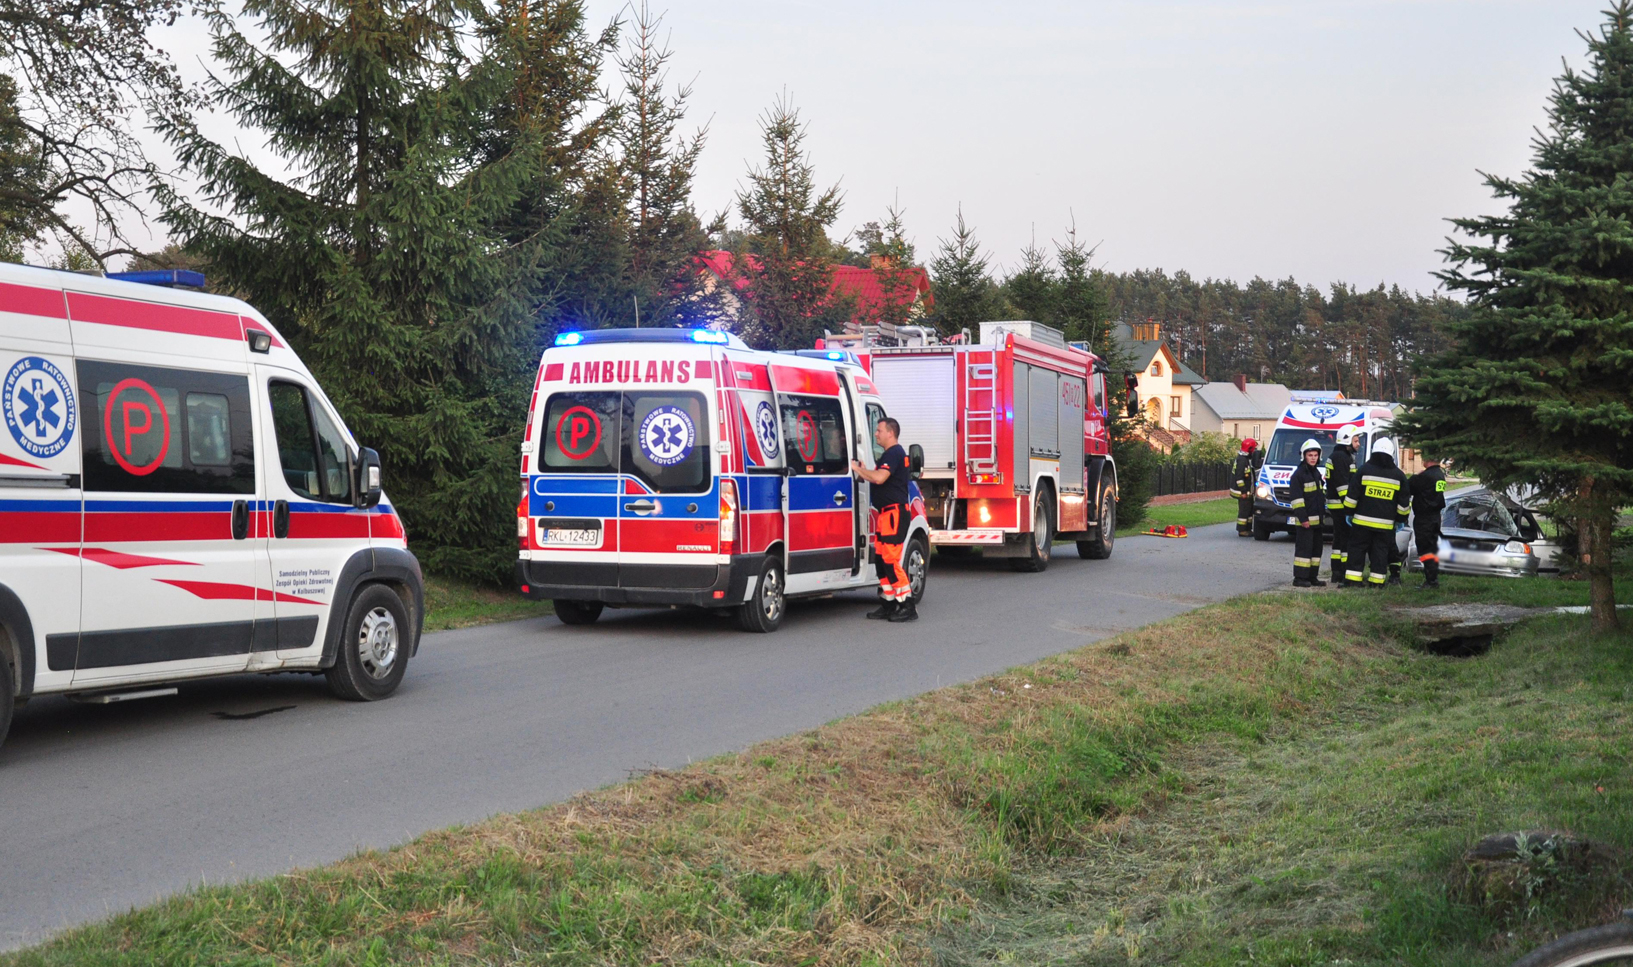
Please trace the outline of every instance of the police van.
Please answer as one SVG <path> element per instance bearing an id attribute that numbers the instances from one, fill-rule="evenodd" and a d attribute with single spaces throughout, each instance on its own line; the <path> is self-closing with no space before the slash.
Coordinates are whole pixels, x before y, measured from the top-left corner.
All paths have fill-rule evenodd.
<path id="1" fill-rule="evenodd" d="M 732 611 L 744 630 L 769 633 L 781 624 L 788 600 L 877 586 L 868 482 L 852 477 L 852 458 L 872 469 L 879 454 L 872 431 L 887 414 L 876 389 L 853 355 L 839 351 L 755 352 L 731 334 L 705 329 L 610 329 L 559 334 L 542 356 L 522 445 L 522 494 L 518 509 L 518 581 L 526 597 L 552 600 L 559 619 L 572 626 L 596 621 L 606 607 L 688 606 Z M 914 485 L 903 560 L 916 602 L 924 593 L 930 548 L 922 497 Z"/>
<path id="2" fill-rule="evenodd" d="M 1344 399 L 1301 400 L 1295 395 L 1276 425 L 1265 449 L 1264 461 L 1255 484 L 1254 538 L 1264 542 L 1276 531 L 1292 532 L 1289 481 L 1301 458 L 1300 446 L 1312 437 L 1321 443 L 1323 467 L 1335 444 L 1338 432 L 1344 426 L 1353 427 L 1359 444 L 1354 457 L 1357 467 L 1369 458 L 1372 444 L 1379 438 L 1392 436 L 1390 430 L 1398 403 Z"/>
<path id="3" fill-rule="evenodd" d="M 4 735 L 15 702 L 54 693 L 98 703 L 173 693 L 176 681 L 249 672 L 324 671 L 333 692 L 354 701 L 384 698 L 396 689 L 419 642 L 423 611 L 421 572 L 396 513 L 381 492 L 378 455 L 358 446 L 302 361 L 265 317 L 238 300 L 175 287 L 204 285 L 197 272 L 159 272 L 100 277 L 0 263 L 0 619 L 0 738 Z"/>

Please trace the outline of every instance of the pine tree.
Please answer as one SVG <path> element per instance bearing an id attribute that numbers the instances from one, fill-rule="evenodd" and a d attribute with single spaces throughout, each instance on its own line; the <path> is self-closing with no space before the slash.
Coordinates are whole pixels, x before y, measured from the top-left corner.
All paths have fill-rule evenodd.
<path id="1" fill-rule="evenodd" d="M 443 0 L 387 5 L 366 0 L 248 0 L 242 12 L 266 41 L 262 49 L 225 13 L 212 16 L 215 56 L 223 71 L 213 97 L 275 151 L 280 167 L 268 171 L 205 136 L 182 118 L 163 128 L 183 165 L 200 182 L 205 208 L 164 192 L 165 220 L 193 254 L 208 260 L 219 284 L 243 293 L 291 339 L 362 443 L 380 449 L 390 491 L 428 568 L 497 580 L 509 565 L 517 449 L 536 352 L 535 327 L 576 226 L 575 159 L 585 147 L 584 82 L 594 88 L 596 44 L 572 28 L 579 4 L 557 1 L 505 4 L 494 14 L 473 0 Z"/>
<path id="2" fill-rule="evenodd" d="M 1455 346 L 1420 365 L 1413 408 L 1396 425 L 1420 449 L 1439 454 L 1495 486 L 1535 482 L 1578 522 L 1595 630 L 1609 631 L 1618 627 L 1612 572 L 1612 536 L 1619 511 L 1633 502 L 1633 286 L 1633 92 L 1633 1 L 1619 0 L 1597 34 L 1581 34 L 1589 49 L 1588 67 L 1579 73 L 1569 68 L 1556 80 L 1548 111 L 1549 127 L 1534 140 L 1533 168 L 1518 179 L 1488 176 L 1485 183 L 1510 206 L 1505 214 L 1454 221 L 1470 242 L 1452 242 L 1445 252 L 1451 267 L 1439 275 L 1448 288 L 1467 293 L 1473 311 L 1451 329 Z"/>
<path id="3" fill-rule="evenodd" d="M 659 38 L 663 17 L 653 13 L 645 0 L 633 12 L 631 40 L 618 62 L 624 81 L 624 97 L 613 128 L 627 208 L 630 298 L 628 308 L 637 310 L 641 326 L 707 323 L 720 310 L 713 300 L 704 299 L 696 257 L 708 244 L 708 235 L 691 202 L 691 188 L 707 133 L 706 127 L 684 137 L 679 130 L 686 116 L 691 86 L 668 87 L 667 71 L 672 52 Z"/>
<path id="4" fill-rule="evenodd" d="M 1065 243 L 1056 243 L 1056 257 L 1060 269 L 1054 299 L 1054 316 L 1052 323 L 1061 329 L 1068 341 L 1081 341 L 1087 343 L 1091 350 L 1104 355 L 1108 353 L 1110 346 L 1106 299 L 1091 269 L 1091 261 L 1094 249 L 1086 246 L 1078 239 L 1074 223 L 1067 231 Z"/>
<path id="5" fill-rule="evenodd" d="M 11 77 L 0 73 L 0 261 L 21 262 L 25 244 L 38 239 L 45 221 L 36 200 L 41 196 L 47 172 L 18 109 L 16 84 Z"/>
<path id="6" fill-rule="evenodd" d="M 943 334 L 955 334 L 966 329 L 975 332 L 980 322 L 1003 319 L 1009 314 L 1001 294 L 989 271 L 989 257 L 981 251 L 972 227 L 967 226 L 960 205 L 951 238 L 940 240 L 940 247 L 930 266 L 935 304 L 932 322 Z"/>
<path id="7" fill-rule="evenodd" d="M 905 236 L 904 211 L 892 204 L 883 223 L 868 223 L 875 227 L 871 237 L 864 239 L 864 252 L 869 258 L 869 267 L 874 271 L 883 295 L 883 304 L 873 308 L 872 314 L 878 321 L 900 326 L 922 315 L 913 269 L 916 256 L 916 249 Z"/>
<path id="8" fill-rule="evenodd" d="M 1003 287 L 1004 296 L 1017 311 L 1019 318 L 1049 324 L 1055 319 L 1058 291 L 1058 278 L 1045 252 L 1038 248 L 1034 239 L 1021 254 L 1022 258 L 1020 267 L 1004 280 Z"/>
<path id="9" fill-rule="evenodd" d="M 849 316 L 848 307 L 831 296 L 833 270 L 826 230 L 837 218 L 843 203 L 838 185 L 819 191 L 813 166 L 803 145 L 807 130 L 788 98 L 780 97 L 761 119 L 762 140 L 766 153 L 764 165 L 749 172 L 749 186 L 737 195 L 738 210 L 748 227 L 747 259 L 738 259 L 738 270 L 746 280 L 744 315 L 739 327 L 744 340 L 760 348 L 810 348 L 826 329 L 838 329 Z"/>

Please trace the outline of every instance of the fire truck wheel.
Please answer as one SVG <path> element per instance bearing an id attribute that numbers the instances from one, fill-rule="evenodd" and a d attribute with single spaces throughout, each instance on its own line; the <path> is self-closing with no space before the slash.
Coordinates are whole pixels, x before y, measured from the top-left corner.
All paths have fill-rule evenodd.
<path id="1" fill-rule="evenodd" d="M 587 625 L 596 621 L 605 609 L 601 602 L 592 602 L 565 600 L 553 600 L 553 606 L 558 619 L 565 625 Z"/>
<path id="2" fill-rule="evenodd" d="M 11 723 L 14 707 L 14 695 L 15 685 L 9 659 L 4 650 L 0 650 L 0 744 L 3 744 Z"/>
<path id="3" fill-rule="evenodd" d="M 409 620 L 405 606 L 396 593 L 384 585 L 370 584 L 360 590 L 353 600 L 345 619 L 335 664 L 324 673 L 331 690 L 336 696 L 353 701 L 374 701 L 388 697 L 402 681 L 411 647 Z"/>
<path id="4" fill-rule="evenodd" d="M 916 604 L 922 600 L 927 586 L 929 562 L 930 555 L 928 545 L 922 537 L 914 537 L 908 545 L 904 558 L 904 566 L 909 577 L 912 601 Z"/>
<path id="5" fill-rule="evenodd" d="M 1076 545 L 1081 559 L 1102 560 L 1110 557 L 1114 548 L 1116 524 L 1116 501 L 1114 491 L 1109 486 L 1102 489 L 1099 517 L 1100 525 L 1096 539 L 1076 541 Z"/>
<path id="6" fill-rule="evenodd" d="M 782 564 L 769 556 L 764 562 L 755 585 L 755 592 L 751 600 L 739 606 L 737 612 L 737 621 L 741 630 L 758 633 L 768 633 L 776 630 L 780 625 L 786 610 L 786 586 Z"/>
<path id="7" fill-rule="evenodd" d="M 1028 539 L 1029 545 L 1028 554 L 1023 557 L 1010 559 L 1011 567 L 1024 572 L 1041 572 L 1047 569 L 1051 560 L 1054 532 L 1052 509 L 1053 498 L 1051 492 L 1040 487 L 1034 506 L 1033 530 Z"/>

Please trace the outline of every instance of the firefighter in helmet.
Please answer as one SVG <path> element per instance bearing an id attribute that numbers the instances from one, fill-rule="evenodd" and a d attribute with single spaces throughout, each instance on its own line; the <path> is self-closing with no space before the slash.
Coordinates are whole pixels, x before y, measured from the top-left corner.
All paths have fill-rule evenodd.
<path id="1" fill-rule="evenodd" d="M 1262 460 L 1257 452 L 1257 442 L 1252 437 L 1242 440 L 1240 450 L 1234 462 L 1230 495 L 1238 500 L 1238 516 L 1236 523 L 1239 536 L 1251 536 L 1253 532 L 1254 502 L 1254 483 Z"/>
<path id="2" fill-rule="evenodd" d="M 1426 589 L 1438 589 L 1439 561 L 1438 553 L 1441 534 L 1441 517 L 1446 505 L 1445 494 L 1447 478 L 1436 456 L 1424 456 L 1425 469 L 1409 478 L 1408 485 L 1412 500 L 1412 523 L 1417 552 L 1424 571 L 1425 581 L 1420 587 Z"/>
<path id="3" fill-rule="evenodd" d="M 1343 585 L 1347 566 L 1350 531 L 1344 501 L 1354 468 L 1354 454 L 1358 445 L 1355 426 L 1345 425 L 1338 430 L 1335 445 L 1325 464 L 1326 494 L 1326 506 L 1332 521 L 1332 541 L 1330 557 L 1330 581 L 1336 585 Z"/>
<path id="4" fill-rule="evenodd" d="M 1406 477 L 1395 464 L 1396 447 L 1393 440 L 1383 438 L 1374 442 L 1369 460 L 1357 469 L 1347 488 L 1344 507 L 1350 517 L 1351 535 L 1345 587 L 1360 587 L 1362 583 L 1362 565 L 1371 564 L 1366 583 L 1382 589 L 1397 530 L 1405 526 L 1411 507 Z"/>
<path id="5" fill-rule="evenodd" d="M 881 590 L 882 605 L 865 617 L 899 623 L 918 619 L 910 578 L 905 569 L 903 555 L 911 512 L 909 508 L 911 472 L 907 454 L 899 442 L 899 422 L 886 416 L 875 427 L 875 440 L 884 450 L 877 462 L 877 468 L 869 470 L 858 461 L 852 460 L 852 470 L 870 484 L 871 504 L 877 514 L 874 539 L 875 563 Z"/>
<path id="6" fill-rule="evenodd" d="M 1322 526 L 1324 506 L 1324 482 L 1320 468 L 1322 444 L 1311 437 L 1301 445 L 1301 461 L 1289 480 L 1290 511 L 1289 524 L 1293 529 L 1295 544 L 1294 567 L 1294 587 L 1324 586 L 1326 582 L 1318 578 L 1322 545 Z"/>

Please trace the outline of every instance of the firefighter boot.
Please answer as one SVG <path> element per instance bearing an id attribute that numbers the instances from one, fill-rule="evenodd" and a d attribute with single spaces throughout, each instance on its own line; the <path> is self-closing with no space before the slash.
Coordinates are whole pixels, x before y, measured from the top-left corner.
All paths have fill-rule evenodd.
<path id="1" fill-rule="evenodd" d="M 1419 590 L 1438 590 L 1440 586 L 1438 580 L 1439 562 L 1434 559 L 1423 560 L 1423 567 L 1425 575 L 1425 581 L 1419 586 Z"/>
<path id="2" fill-rule="evenodd" d="M 1309 569 L 1303 566 L 1295 566 L 1293 586 L 1297 588 L 1307 588 L 1312 586 L 1311 580 L 1308 573 Z"/>
<path id="3" fill-rule="evenodd" d="M 867 613 L 865 617 L 869 619 L 878 620 L 889 620 L 899 609 L 898 603 L 892 600 L 884 600 L 878 608 Z"/>
<path id="4" fill-rule="evenodd" d="M 1395 563 L 1389 566 L 1387 579 L 1385 585 L 1401 586 L 1403 584 L 1401 576 L 1401 564 Z"/>
<path id="5" fill-rule="evenodd" d="M 913 599 L 909 598 L 900 603 L 895 612 L 889 616 L 887 620 L 893 623 L 916 621 L 919 617 L 916 611 L 916 606 Z"/>

